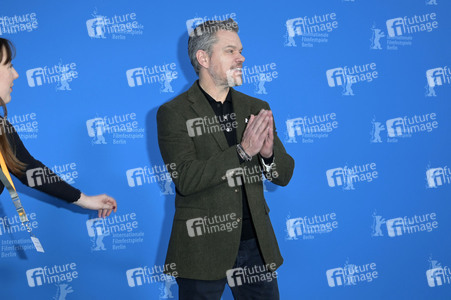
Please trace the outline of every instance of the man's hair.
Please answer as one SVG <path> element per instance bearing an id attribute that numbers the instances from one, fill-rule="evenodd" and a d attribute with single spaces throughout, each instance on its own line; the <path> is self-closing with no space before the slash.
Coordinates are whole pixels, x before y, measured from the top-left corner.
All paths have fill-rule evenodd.
<path id="1" fill-rule="evenodd" d="M 188 42 L 188 53 L 192 64 L 196 73 L 198 75 L 201 67 L 196 57 L 197 50 L 202 50 L 206 51 L 209 56 L 211 56 L 212 46 L 217 42 L 216 33 L 221 30 L 233 31 L 237 33 L 239 29 L 237 23 L 233 19 L 229 18 L 229 19 L 222 21 L 206 21 L 198 25 L 190 34 Z"/>

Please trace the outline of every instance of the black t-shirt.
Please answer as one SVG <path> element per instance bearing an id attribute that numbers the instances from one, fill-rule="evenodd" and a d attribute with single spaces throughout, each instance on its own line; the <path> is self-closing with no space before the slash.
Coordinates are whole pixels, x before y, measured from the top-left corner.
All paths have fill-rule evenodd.
<path id="1" fill-rule="evenodd" d="M 226 123 L 233 122 L 229 116 L 234 112 L 232 100 L 231 91 L 227 94 L 226 100 L 222 103 L 215 100 L 207 93 L 201 88 L 199 82 L 197 81 L 199 87 L 205 96 L 219 120 L 226 130 L 224 132 L 225 136 L 230 147 L 238 144 L 236 132 L 236 128 L 232 126 L 226 126 Z M 247 240 L 256 237 L 255 229 L 253 224 L 252 219 L 250 212 L 247 198 L 244 185 L 241 186 L 242 193 L 243 205 L 242 213 L 243 211 L 243 222 L 241 236 L 241 240 Z M 240 164 L 244 161 L 237 155 L 240 160 Z"/>

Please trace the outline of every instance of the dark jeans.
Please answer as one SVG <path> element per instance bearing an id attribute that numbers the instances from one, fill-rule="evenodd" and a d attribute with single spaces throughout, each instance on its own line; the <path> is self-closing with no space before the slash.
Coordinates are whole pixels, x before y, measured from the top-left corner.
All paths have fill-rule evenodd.
<path id="1" fill-rule="evenodd" d="M 256 239 L 241 241 L 237 258 L 232 270 L 228 272 L 227 277 L 219 280 L 198 280 L 182 278 L 176 278 L 179 288 L 179 300 L 219 300 L 224 290 L 226 282 L 230 286 L 234 299 L 243 300 L 279 300 L 279 293 L 276 274 L 263 270 L 264 263 Z"/>

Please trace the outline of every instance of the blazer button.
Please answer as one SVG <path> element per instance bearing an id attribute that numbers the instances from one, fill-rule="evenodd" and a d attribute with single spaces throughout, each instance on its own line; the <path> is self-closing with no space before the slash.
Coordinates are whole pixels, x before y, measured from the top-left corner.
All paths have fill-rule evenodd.
<path id="1" fill-rule="evenodd" d="M 236 188 L 234 191 L 237 193 L 239 192 L 239 189 Z"/>

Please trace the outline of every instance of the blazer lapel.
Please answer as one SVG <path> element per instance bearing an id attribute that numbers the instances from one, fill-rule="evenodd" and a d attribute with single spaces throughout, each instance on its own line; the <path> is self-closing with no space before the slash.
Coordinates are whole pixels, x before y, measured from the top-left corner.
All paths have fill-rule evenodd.
<path id="1" fill-rule="evenodd" d="M 198 85 L 197 80 L 191 87 L 188 91 L 188 100 L 192 102 L 191 106 L 201 119 L 207 117 L 209 121 L 215 118 L 215 113 L 208 102 Z M 219 131 L 211 133 L 205 133 L 212 136 L 216 141 L 222 150 L 225 150 L 229 148 L 224 132 L 219 130 Z"/>

